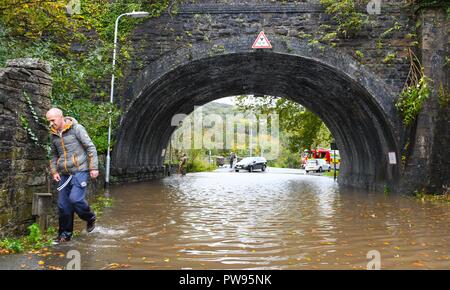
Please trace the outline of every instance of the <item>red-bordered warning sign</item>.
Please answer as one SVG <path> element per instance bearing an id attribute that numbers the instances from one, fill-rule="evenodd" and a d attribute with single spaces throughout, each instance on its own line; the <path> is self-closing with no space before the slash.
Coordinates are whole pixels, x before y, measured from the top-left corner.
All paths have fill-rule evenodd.
<path id="1" fill-rule="evenodd" d="M 252 46 L 253 49 L 257 49 L 272 48 L 270 42 L 262 30 L 254 42 Z"/>

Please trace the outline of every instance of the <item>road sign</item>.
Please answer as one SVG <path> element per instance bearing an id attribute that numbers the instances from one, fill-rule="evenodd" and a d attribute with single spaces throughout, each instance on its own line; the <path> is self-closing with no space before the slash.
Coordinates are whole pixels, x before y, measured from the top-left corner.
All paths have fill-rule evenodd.
<path id="1" fill-rule="evenodd" d="M 396 153 L 394 152 L 390 152 L 388 153 L 389 159 L 389 163 L 392 164 L 397 164 L 396 157 Z"/>
<path id="2" fill-rule="evenodd" d="M 263 31 L 261 31 L 258 36 L 254 42 L 252 46 L 253 49 L 257 49 L 272 48 L 272 47 L 269 40 L 268 39 L 265 35 Z"/>

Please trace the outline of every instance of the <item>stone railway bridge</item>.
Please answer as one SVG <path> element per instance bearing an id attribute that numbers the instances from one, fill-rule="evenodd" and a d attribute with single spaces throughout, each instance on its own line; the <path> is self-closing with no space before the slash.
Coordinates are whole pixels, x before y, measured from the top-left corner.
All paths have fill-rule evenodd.
<path id="1" fill-rule="evenodd" d="M 198 0 L 183 2 L 174 13 L 148 19 L 139 25 L 132 34 L 132 64 L 124 70 L 126 77 L 118 84 L 115 99 L 123 112 L 115 137 L 117 141 L 112 152 L 112 175 L 119 181 L 135 181 L 153 178 L 163 173 L 163 153 L 175 128 L 171 123 L 173 115 L 191 113 L 194 107 L 224 97 L 244 94 L 269 95 L 289 98 L 301 104 L 317 114 L 326 124 L 335 138 L 343 159 L 338 183 L 377 190 L 389 189 L 404 192 L 423 190 L 434 192 L 446 192 L 450 175 L 449 152 L 450 144 L 449 119 L 448 99 L 448 20 L 445 7 L 429 7 L 414 11 L 398 0 L 382 1 L 381 14 L 367 16 L 370 22 L 354 35 L 347 38 L 339 37 L 330 41 L 330 33 L 336 32 L 337 24 L 317 1 L 216 1 Z M 38 115 L 43 115 L 50 104 L 49 98 L 51 87 L 50 68 L 43 62 L 11 61 L 6 69 L 0 69 L 0 177 L 1 181 L 0 210 L 0 237 L 4 228 L 12 228 L 30 219 L 32 193 L 47 191 L 45 150 L 31 143 L 21 123 L 20 112 L 26 112 L 30 100 Z M 406 128 L 394 105 L 407 79 L 410 64 L 408 48 L 413 48 L 421 60 L 425 73 L 432 81 L 432 93 L 414 124 Z M 273 49 L 253 50 L 251 45 L 262 29 L 270 40 Z M 44 125 L 33 129 L 42 141 L 48 134 Z M 398 164 L 390 164 L 388 156 L 390 152 L 395 154 Z M 25 98 L 22 91 L 27 90 L 30 99 Z"/>
<path id="2" fill-rule="evenodd" d="M 445 164 L 431 166 L 449 151 L 435 142 L 445 132 L 438 132 L 438 115 L 444 112 L 436 107 L 436 94 L 434 94 L 420 116 L 414 132 L 403 126 L 401 117 L 395 107 L 395 102 L 405 83 L 410 66 L 407 48 L 413 48 L 416 34 L 421 47 L 417 48 L 427 75 L 434 79 L 436 87 L 443 82 L 448 86 L 448 67 L 444 68 L 447 46 L 445 11 L 438 9 L 414 12 L 401 1 L 383 1 L 380 15 L 369 15 L 369 22 L 356 35 L 327 42 L 320 37 L 337 30 L 336 23 L 317 1 L 277 3 L 273 1 L 194 1 L 180 5 L 177 14 L 149 19 L 136 28 L 131 40 L 133 47 L 132 64 L 117 96 L 118 102 L 124 112 L 116 137 L 117 141 L 112 154 L 113 174 L 121 180 L 140 180 L 149 178 L 161 171 L 164 158 L 163 151 L 176 127 L 171 125 L 171 118 L 179 113 L 189 114 L 197 106 L 224 97 L 243 94 L 268 95 L 285 97 L 298 102 L 317 114 L 326 124 L 336 139 L 343 161 L 339 183 L 380 190 L 386 186 L 392 189 L 398 186 L 416 188 L 422 186 L 441 187 L 443 180 L 430 181 L 437 175 L 448 174 Z M 262 29 L 274 48 L 265 50 L 255 50 L 250 47 Z M 389 164 L 388 152 L 396 153 L 397 164 Z M 423 23 L 416 32 L 416 21 Z"/>

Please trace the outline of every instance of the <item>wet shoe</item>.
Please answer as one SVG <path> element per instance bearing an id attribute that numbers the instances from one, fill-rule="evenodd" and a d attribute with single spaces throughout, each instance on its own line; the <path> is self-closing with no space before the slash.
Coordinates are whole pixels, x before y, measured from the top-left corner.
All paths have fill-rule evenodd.
<path id="1" fill-rule="evenodd" d="M 70 241 L 71 238 L 70 237 L 62 236 L 58 236 L 54 241 L 54 243 L 59 244 L 65 243 Z"/>
<path id="2" fill-rule="evenodd" d="M 92 232 L 95 228 L 96 217 L 95 219 L 95 216 L 94 218 L 87 222 L 86 229 L 88 233 Z"/>

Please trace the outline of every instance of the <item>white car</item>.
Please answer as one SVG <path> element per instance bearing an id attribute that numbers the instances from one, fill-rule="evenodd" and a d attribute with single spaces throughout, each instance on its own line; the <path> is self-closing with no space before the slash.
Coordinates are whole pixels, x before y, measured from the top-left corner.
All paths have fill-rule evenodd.
<path id="1" fill-rule="evenodd" d="M 311 171 L 319 172 L 328 171 L 330 172 L 331 170 L 331 166 L 325 160 L 321 159 L 311 159 L 307 161 L 305 168 L 306 173 L 308 173 Z"/>

